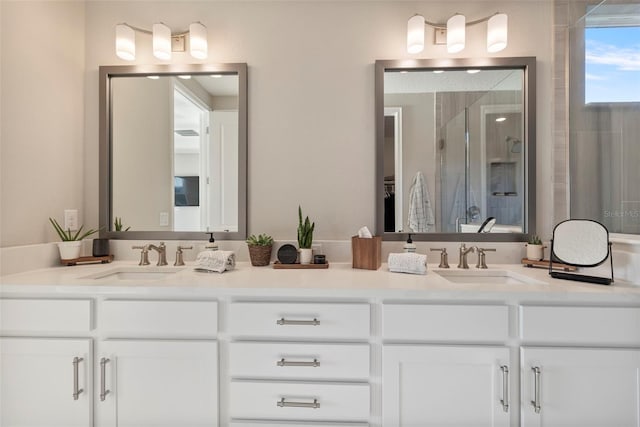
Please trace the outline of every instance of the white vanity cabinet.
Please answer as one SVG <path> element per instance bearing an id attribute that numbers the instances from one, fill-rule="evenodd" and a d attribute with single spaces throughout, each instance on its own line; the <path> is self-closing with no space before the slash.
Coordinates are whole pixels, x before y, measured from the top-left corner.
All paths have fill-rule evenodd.
<path id="1" fill-rule="evenodd" d="M 521 376 L 522 380 L 521 407 L 522 427 L 558 426 L 563 425 L 632 427 L 640 426 L 640 307 L 598 307 L 522 306 L 521 311 L 521 340 L 526 345 L 521 348 Z"/>
<path id="2" fill-rule="evenodd" d="M 229 417 L 231 426 L 259 425 L 263 423 L 335 426 L 345 422 L 355 426 L 366 426 L 369 420 L 371 396 L 369 381 L 370 375 L 370 305 L 365 303 L 249 302 L 232 302 L 229 306 L 229 318 L 228 327 L 231 341 L 229 345 Z"/>
<path id="3" fill-rule="evenodd" d="M 511 377 L 512 367 L 509 348 L 503 345 L 487 345 L 479 343 L 501 343 L 508 339 L 509 321 L 508 306 L 497 305 L 391 304 L 383 306 L 383 314 L 382 425 L 386 427 L 423 427 L 449 425 L 462 426 L 509 426 L 512 397 Z"/>
<path id="4" fill-rule="evenodd" d="M 93 363 L 92 344 L 90 339 L 10 338 L 0 338 L 0 424 L 4 427 L 92 427 L 92 369 Z"/>
<path id="5" fill-rule="evenodd" d="M 93 344 L 89 336 L 92 330 L 91 299 L 2 298 L 0 302 L 0 385 L 0 425 L 8 427 L 34 427 L 38 426 L 65 427 L 92 426 L 92 394 Z"/>
<path id="6" fill-rule="evenodd" d="M 140 425 L 193 427 L 218 425 L 218 345 L 215 339 L 217 334 L 217 301 L 112 300 L 101 301 L 98 312 L 98 324 L 104 338 L 99 342 L 95 367 L 96 422 L 98 427 L 136 426 Z"/>

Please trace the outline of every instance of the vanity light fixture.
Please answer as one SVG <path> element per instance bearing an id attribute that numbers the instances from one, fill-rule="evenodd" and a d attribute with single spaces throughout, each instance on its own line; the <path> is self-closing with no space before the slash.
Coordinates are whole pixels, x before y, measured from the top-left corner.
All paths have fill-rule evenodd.
<path id="1" fill-rule="evenodd" d="M 152 35 L 152 41 L 153 55 L 160 60 L 170 60 L 173 52 L 184 52 L 186 36 L 189 35 L 190 54 L 197 59 L 206 59 L 208 54 L 207 32 L 205 26 L 199 22 L 193 22 L 190 26 L 188 31 L 177 33 L 172 33 L 170 28 L 162 23 L 154 23 L 151 31 L 124 23 L 116 24 L 116 55 L 120 58 L 129 61 L 135 60 L 136 54 L 135 33 L 137 32 Z"/>
<path id="2" fill-rule="evenodd" d="M 476 74 L 481 72 L 481 70 L 479 69 L 468 69 L 467 72 L 469 74 Z"/>
<path id="3" fill-rule="evenodd" d="M 445 44 L 445 38 L 448 53 L 456 53 L 462 51 L 465 46 L 466 27 L 475 25 L 480 23 L 487 22 L 487 51 L 491 53 L 496 53 L 506 48 L 508 39 L 508 18 L 506 14 L 498 12 L 492 15 L 472 21 L 467 22 L 464 15 L 457 13 L 447 20 L 446 24 L 427 21 L 422 15 L 417 14 L 409 19 L 407 29 L 407 52 L 413 54 L 422 52 L 424 48 L 424 38 L 425 26 L 427 25 L 435 29 L 435 44 Z"/>

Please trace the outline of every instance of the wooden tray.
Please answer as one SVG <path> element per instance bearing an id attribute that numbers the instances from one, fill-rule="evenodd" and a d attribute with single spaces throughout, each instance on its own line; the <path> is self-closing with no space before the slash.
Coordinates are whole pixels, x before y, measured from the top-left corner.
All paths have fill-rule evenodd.
<path id="1" fill-rule="evenodd" d="M 109 263 L 113 261 L 115 255 L 110 255 L 106 256 L 96 257 L 90 256 L 86 256 L 73 259 L 60 259 L 61 264 L 67 266 L 71 266 L 79 264 L 103 263 Z"/>
<path id="2" fill-rule="evenodd" d="M 549 269 L 549 260 L 541 260 L 543 261 L 535 260 L 531 260 L 523 257 L 521 263 L 527 267 L 544 268 Z M 576 267 L 564 264 L 558 263 L 552 263 L 552 269 L 562 270 L 567 271 L 576 271 L 577 269 Z"/>
<path id="3" fill-rule="evenodd" d="M 273 265 L 273 269 L 329 269 L 329 263 L 321 264 L 301 264 L 297 263 L 291 264 L 283 264 L 276 260 Z"/>

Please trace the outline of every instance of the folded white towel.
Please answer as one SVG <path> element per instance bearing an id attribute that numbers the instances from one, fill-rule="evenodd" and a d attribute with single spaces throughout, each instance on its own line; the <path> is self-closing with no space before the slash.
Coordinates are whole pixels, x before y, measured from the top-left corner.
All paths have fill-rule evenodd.
<path id="1" fill-rule="evenodd" d="M 196 260 L 194 270 L 204 272 L 217 272 L 222 273 L 225 271 L 233 270 L 235 266 L 235 253 L 232 251 L 219 251 L 221 250 L 214 251 L 206 250 L 198 254 Z"/>
<path id="2" fill-rule="evenodd" d="M 394 272 L 414 274 L 427 274 L 427 258 L 425 254 L 409 253 L 390 253 L 388 259 L 388 267 L 389 271 Z"/>

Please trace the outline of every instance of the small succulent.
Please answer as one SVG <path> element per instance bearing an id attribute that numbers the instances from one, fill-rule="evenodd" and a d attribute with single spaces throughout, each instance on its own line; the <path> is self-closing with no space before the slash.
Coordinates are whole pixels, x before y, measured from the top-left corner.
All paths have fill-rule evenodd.
<path id="1" fill-rule="evenodd" d="M 250 246 L 272 246 L 273 244 L 273 239 L 270 235 L 264 234 L 259 234 L 258 236 L 254 235 L 250 235 L 246 241 L 246 243 Z"/>
<path id="2" fill-rule="evenodd" d="M 315 226 L 315 222 L 311 224 L 308 215 L 303 223 L 302 217 L 302 213 L 300 205 L 299 208 L 299 223 L 297 231 L 298 243 L 300 249 L 308 249 L 312 248 L 313 233 Z"/>
<path id="3" fill-rule="evenodd" d="M 531 235 L 529 239 L 528 244 L 533 245 L 542 245 L 542 242 L 539 236 L 537 235 Z"/>
<path id="4" fill-rule="evenodd" d="M 115 229 L 115 231 L 127 231 L 132 227 L 127 227 L 127 228 L 123 230 L 123 226 L 121 217 L 115 217 L 114 225 Z"/>
<path id="5" fill-rule="evenodd" d="M 90 229 L 82 233 L 84 227 L 83 225 L 74 233 L 69 229 L 65 231 L 55 219 L 49 217 L 50 222 L 56 231 L 62 241 L 77 241 L 82 240 L 87 237 L 100 231 L 100 229 Z"/>

